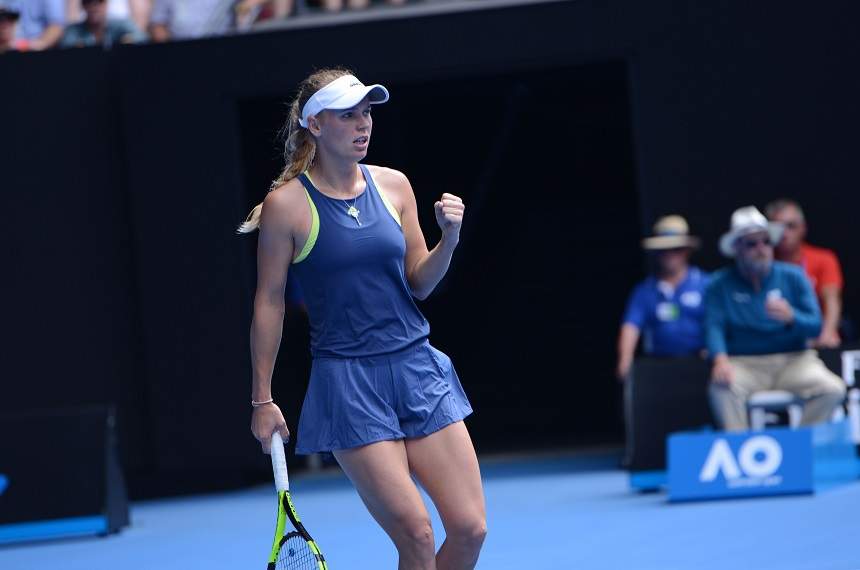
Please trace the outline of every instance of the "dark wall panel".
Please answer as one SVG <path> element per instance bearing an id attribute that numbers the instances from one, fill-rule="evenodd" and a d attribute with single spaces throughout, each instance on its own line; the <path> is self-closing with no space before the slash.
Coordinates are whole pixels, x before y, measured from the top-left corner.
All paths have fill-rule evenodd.
<path id="1" fill-rule="evenodd" d="M 120 404 L 120 431 L 135 444 L 130 461 L 137 466 L 146 460 L 140 455 L 145 448 L 143 424 L 147 419 L 147 401 L 138 397 L 140 350 L 137 334 L 133 261 L 115 98 L 109 59 L 99 50 L 74 51 L 0 57 L 0 121 L 3 142 L 0 154 L 2 229 L 0 255 L 3 325 L 0 365 L 4 385 L 0 411 L 19 411 L 109 403 Z"/>

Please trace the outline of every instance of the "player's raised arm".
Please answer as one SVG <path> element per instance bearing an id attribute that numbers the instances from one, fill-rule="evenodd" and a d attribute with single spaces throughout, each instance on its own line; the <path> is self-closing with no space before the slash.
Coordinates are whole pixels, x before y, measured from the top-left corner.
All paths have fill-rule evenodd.
<path id="1" fill-rule="evenodd" d="M 459 236 L 465 212 L 465 206 L 461 198 L 449 193 L 444 193 L 434 204 L 436 221 L 442 231 L 442 237 L 435 247 L 428 251 L 425 238 L 418 220 L 416 199 L 411 185 L 405 175 L 393 170 L 387 169 L 386 178 L 391 181 L 389 186 L 395 190 L 397 199 L 401 206 L 402 225 L 406 243 L 405 271 L 414 296 L 419 299 L 425 299 L 434 289 L 445 275 L 449 267 L 453 253 L 459 241 Z"/>

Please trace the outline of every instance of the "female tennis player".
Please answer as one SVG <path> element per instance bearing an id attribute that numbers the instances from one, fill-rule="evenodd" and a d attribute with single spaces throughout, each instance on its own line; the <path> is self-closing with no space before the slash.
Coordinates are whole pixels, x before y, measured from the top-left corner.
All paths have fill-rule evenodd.
<path id="1" fill-rule="evenodd" d="M 416 200 L 408 179 L 397 170 L 359 163 L 367 154 L 372 128 L 371 105 L 387 102 L 389 93 L 382 85 L 365 86 L 347 69 L 325 69 L 312 74 L 301 83 L 288 117 L 285 168 L 262 203 L 253 209 L 239 231 L 258 230 L 258 279 L 251 332 L 253 371 L 252 400 L 252 432 L 268 454 L 274 430 L 286 438 L 289 434 L 283 414 L 271 397 L 271 377 L 282 333 L 285 282 L 289 271 L 300 280 L 311 324 L 312 371 L 298 426 L 297 453 L 332 452 L 371 513 L 397 546 L 400 570 L 458 570 L 474 568 L 486 533 L 485 505 L 477 458 L 463 419 L 472 411 L 450 359 L 428 343 L 429 325 L 412 298 L 425 299 L 445 275 L 458 240 L 465 209 L 461 199 L 445 192 L 435 204 L 435 218 L 443 233 L 440 242 L 429 252 L 418 221 Z M 437 553 L 429 516 L 410 473 L 425 488 L 439 512 L 447 537 Z M 428 124 L 428 136 L 440 136 L 438 125 Z"/>

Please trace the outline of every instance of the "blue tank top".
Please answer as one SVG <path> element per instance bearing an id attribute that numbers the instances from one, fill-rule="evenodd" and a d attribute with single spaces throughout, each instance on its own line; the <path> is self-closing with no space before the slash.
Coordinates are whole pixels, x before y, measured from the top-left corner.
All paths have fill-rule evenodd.
<path id="1" fill-rule="evenodd" d="M 354 202 L 329 197 L 319 192 L 306 174 L 300 175 L 314 218 L 308 243 L 290 268 L 302 288 L 309 315 L 312 353 L 313 357 L 354 357 L 378 355 L 398 351 L 429 336 L 429 324 L 414 302 L 404 269 L 405 239 L 396 212 L 375 184 L 365 165 L 359 165 L 366 184 L 365 190 L 355 199 L 354 207 L 359 211 L 357 220 L 347 212 Z"/>

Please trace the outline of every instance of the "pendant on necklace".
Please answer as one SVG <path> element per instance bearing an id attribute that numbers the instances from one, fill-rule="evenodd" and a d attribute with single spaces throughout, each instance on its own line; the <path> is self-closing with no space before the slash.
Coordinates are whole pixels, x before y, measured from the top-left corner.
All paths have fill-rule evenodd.
<path id="1" fill-rule="evenodd" d="M 359 217 L 360 211 L 354 206 L 350 206 L 348 210 L 347 211 L 348 215 L 349 215 L 355 219 L 359 226 L 361 226 L 361 221 L 360 223 Z"/>

